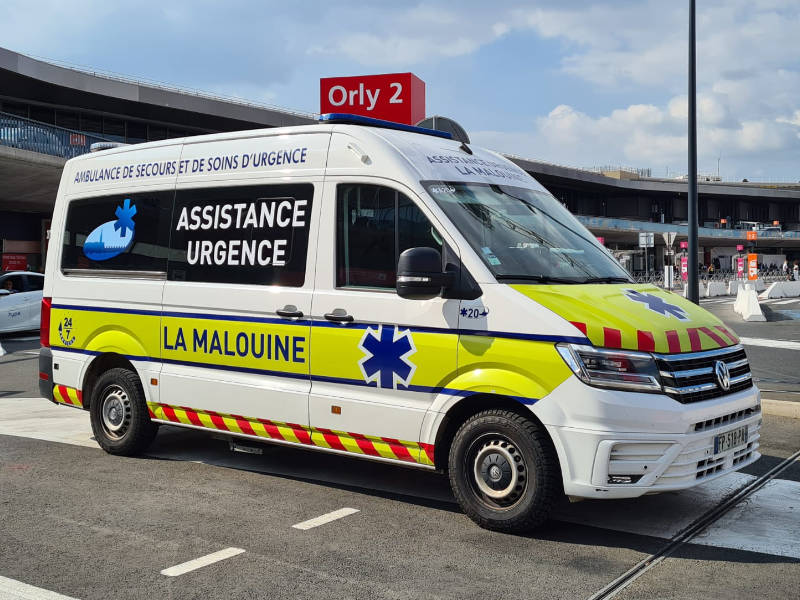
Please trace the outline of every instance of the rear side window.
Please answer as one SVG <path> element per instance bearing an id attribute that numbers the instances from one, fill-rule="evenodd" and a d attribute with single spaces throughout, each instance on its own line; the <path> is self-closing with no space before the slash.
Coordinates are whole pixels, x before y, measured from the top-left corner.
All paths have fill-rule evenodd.
<path id="1" fill-rule="evenodd" d="M 305 280 L 311 210 L 314 189 L 312 184 L 281 184 L 183 190 L 177 191 L 171 227 L 171 248 L 168 273 L 168 280 L 288 286 L 301 288 Z"/>
<path id="2" fill-rule="evenodd" d="M 39 291 L 43 290 L 44 277 L 30 274 L 26 274 L 26 291 Z"/>
<path id="3" fill-rule="evenodd" d="M 118 194 L 72 201 L 68 208 L 64 235 L 61 265 L 62 269 L 140 271 L 166 272 L 169 241 L 169 229 L 174 191 L 154 192 Z"/>

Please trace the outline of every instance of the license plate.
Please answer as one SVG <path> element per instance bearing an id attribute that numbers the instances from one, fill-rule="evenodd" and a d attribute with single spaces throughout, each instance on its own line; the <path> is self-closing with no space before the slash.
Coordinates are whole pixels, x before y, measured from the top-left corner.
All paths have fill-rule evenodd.
<path id="1" fill-rule="evenodd" d="M 748 426 L 744 426 L 718 435 L 714 437 L 714 454 L 716 454 L 730 450 L 746 444 L 748 440 Z"/>

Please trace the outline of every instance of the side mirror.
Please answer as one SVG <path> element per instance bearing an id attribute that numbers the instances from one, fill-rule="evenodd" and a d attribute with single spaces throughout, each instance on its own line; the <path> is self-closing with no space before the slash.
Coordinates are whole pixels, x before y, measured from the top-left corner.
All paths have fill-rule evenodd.
<path id="1" fill-rule="evenodd" d="M 5 296 L 10 295 L 10 291 L 6 289 L 2 288 L 1 290 L 0 288 L 0 298 Z"/>
<path id="2" fill-rule="evenodd" d="M 450 275 L 442 271 L 442 257 L 438 250 L 427 247 L 417 247 L 405 250 L 399 257 L 397 269 L 396 290 L 399 296 L 407 299 L 424 300 L 440 296 L 443 288 L 450 282 Z"/>

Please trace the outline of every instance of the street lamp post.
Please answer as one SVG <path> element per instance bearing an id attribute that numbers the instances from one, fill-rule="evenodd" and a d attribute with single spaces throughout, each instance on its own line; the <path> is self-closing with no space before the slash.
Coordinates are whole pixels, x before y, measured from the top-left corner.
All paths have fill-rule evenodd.
<path id="1" fill-rule="evenodd" d="M 697 168 L 696 109 L 696 63 L 695 0 L 690 0 L 689 41 L 689 56 L 688 69 L 689 73 L 688 92 L 688 211 L 688 291 L 687 298 L 695 304 L 699 304 L 698 269 L 698 208 L 697 185 Z"/>

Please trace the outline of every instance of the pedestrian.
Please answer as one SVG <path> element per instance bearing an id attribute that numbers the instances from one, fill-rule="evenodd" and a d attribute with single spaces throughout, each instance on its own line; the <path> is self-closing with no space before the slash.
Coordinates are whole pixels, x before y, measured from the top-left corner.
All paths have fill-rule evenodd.
<path id="1" fill-rule="evenodd" d="M 783 264 L 781 268 L 782 270 L 782 274 L 784 279 L 789 279 L 789 268 L 788 259 L 784 257 L 784 261 Z"/>
<path id="2" fill-rule="evenodd" d="M 800 281 L 800 262 L 799 260 L 795 260 L 793 266 L 793 280 L 796 281 Z"/>

